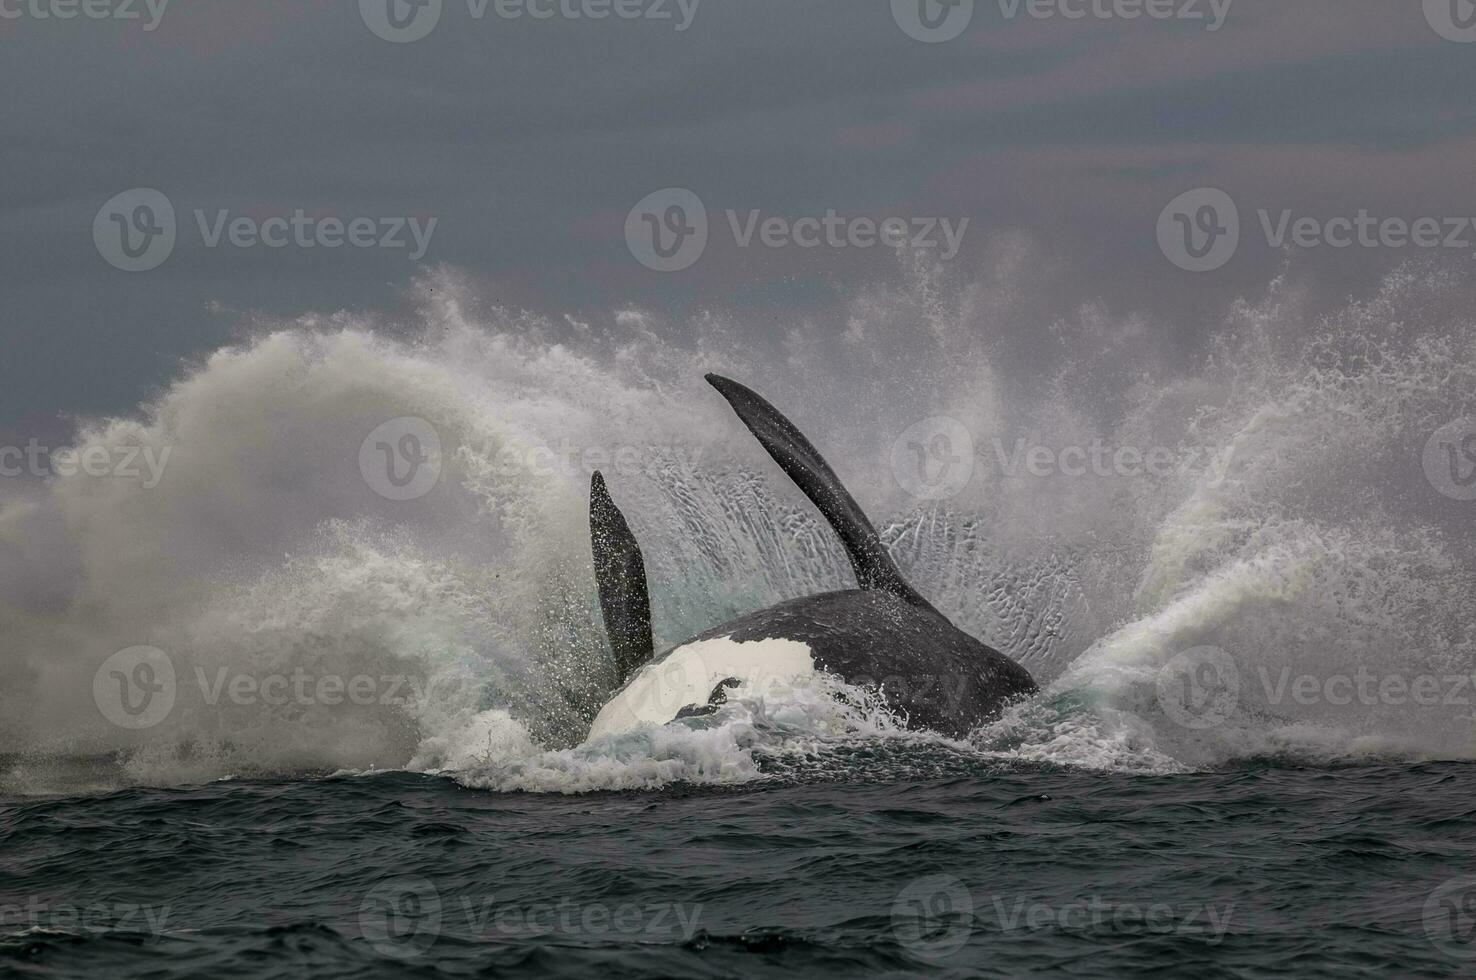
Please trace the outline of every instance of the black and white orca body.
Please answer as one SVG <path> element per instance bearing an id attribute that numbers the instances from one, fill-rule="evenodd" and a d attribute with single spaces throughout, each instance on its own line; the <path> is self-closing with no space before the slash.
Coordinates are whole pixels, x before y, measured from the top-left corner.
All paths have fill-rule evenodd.
<path id="1" fill-rule="evenodd" d="M 598 472 L 591 488 L 591 532 L 601 607 L 622 684 L 593 722 L 590 739 L 714 711 L 732 690 L 803 680 L 813 673 L 830 673 L 851 684 L 875 689 L 908 726 L 959 738 L 997 715 L 1008 702 L 1037 691 L 1026 669 L 957 628 L 908 585 L 891 560 L 873 527 L 812 445 L 783 415 L 745 386 L 711 374 L 709 379 L 778 463 L 825 516 L 842 541 L 861 587 L 784 601 L 705 632 L 654 657 L 643 556 Z"/>

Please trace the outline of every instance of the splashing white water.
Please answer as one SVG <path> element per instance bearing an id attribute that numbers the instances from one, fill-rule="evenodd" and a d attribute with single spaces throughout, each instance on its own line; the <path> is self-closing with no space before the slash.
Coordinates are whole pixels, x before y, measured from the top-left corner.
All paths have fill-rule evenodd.
<path id="1" fill-rule="evenodd" d="M 822 755 L 833 743 L 863 739 L 915 739 L 869 692 L 854 690 L 836 679 L 820 677 L 784 685 L 766 685 L 764 690 L 733 689 L 729 702 L 714 714 L 594 739 L 567 750 L 542 750 L 504 710 L 486 711 L 448 739 L 426 747 L 410 766 L 421 771 L 449 770 L 464 785 L 495 790 L 574 793 L 595 790 L 653 789 L 678 782 L 721 784 L 745 783 L 764 777 L 759 757 L 774 761 Z"/>
<path id="2" fill-rule="evenodd" d="M 589 470 L 603 467 L 647 555 L 659 643 L 668 643 L 779 598 L 849 586 L 847 566 L 829 533 L 699 379 L 709 369 L 752 381 L 820 445 L 877 523 L 914 584 L 960 625 L 1030 667 L 1047 691 L 974 737 L 979 755 L 1163 772 L 1257 756 L 1469 758 L 1474 691 L 1460 704 L 1345 703 L 1289 698 L 1283 675 L 1455 676 L 1476 671 L 1471 506 L 1433 493 L 1419 467 L 1429 433 L 1474 411 L 1476 334 L 1459 312 L 1469 286 L 1441 273 L 1400 270 L 1369 300 L 1314 318 L 1285 282 L 1230 313 L 1193 370 L 1168 364 L 1142 320 L 1084 308 L 1050 326 L 1062 343 L 1025 379 L 1016 364 L 999 371 L 993 320 L 1021 316 L 998 272 L 951 294 L 928 268 L 907 286 L 860 293 L 829 323 L 809 320 L 768 341 L 737 312 L 713 312 L 681 325 L 627 310 L 602 326 L 481 307 L 473 289 L 448 272 L 423 281 L 410 327 L 350 314 L 259 324 L 252 340 L 218 352 L 185 372 L 134 419 L 96 421 L 79 432 L 77 445 L 170 450 L 159 485 L 122 477 L 54 476 L 0 502 L 0 733 L 14 785 L 34 785 L 51 759 L 107 755 L 135 781 L 168 782 L 226 775 L 396 768 L 458 771 L 471 786 L 566 791 L 759 778 L 762 760 L 864 738 L 914 738 L 876 714 L 857 715 L 817 690 L 737 700 L 717 716 L 588 745 L 578 744 L 614 680 L 595 605 L 584 508 Z M 145 729 L 113 725 L 97 705 L 93 677 L 111 654 L 142 643 L 166 652 L 176 671 L 175 702 L 166 717 Z M 920 504 L 902 488 L 893 445 L 911 425 L 941 415 L 960 421 L 973 440 L 971 480 L 949 501 Z M 440 481 L 409 502 L 378 495 L 358 465 L 365 436 L 399 416 L 425 420 L 442 443 Z M 1186 649 L 1222 649 L 1242 680 L 1234 708 L 1212 728 L 1178 725 L 1161 705 L 1162 674 Z M 1092 446 L 1166 449 L 1179 464 L 1163 471 L 1039 472 L 1020 464 L 1019 445 L 1053 452 Z"/>

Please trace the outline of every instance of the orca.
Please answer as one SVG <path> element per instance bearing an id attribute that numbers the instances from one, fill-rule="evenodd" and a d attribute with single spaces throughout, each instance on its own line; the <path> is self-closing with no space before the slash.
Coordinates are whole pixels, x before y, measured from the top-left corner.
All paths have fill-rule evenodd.
<path id="1" fill-rule="evenodd" d="M 808 439 L 768 401 L 738 382 L 710 373 L 707 378 L 782 470 L 814 504 L 840 539 L 855 575 L 857 588 L 787 600 L 715 627 L 655 656 L 644 556 L 599 472 L 592 474 L 590 496 L 591 541 L 600 608 L 615 661 L 618 687 L 593 721 L 589 740 L 717 711 L 734 689 L 800 679 L 820 671 L 877 692 L 904 725 L 960 739 L 996 716 L 1009 703 L 1037 692 L 1036 683 L 1025 668 L 956 627 L 907 583 L 864 513 Z"/>

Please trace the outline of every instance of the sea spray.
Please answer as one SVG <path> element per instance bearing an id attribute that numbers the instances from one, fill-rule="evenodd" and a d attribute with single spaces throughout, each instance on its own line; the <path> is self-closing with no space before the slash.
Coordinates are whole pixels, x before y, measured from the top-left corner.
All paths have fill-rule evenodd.
<path id="1" fill-rule="evenodd" d="M 357 313 L 255 321 L 247 338 L 185 369 L 132 417 L 84 423 L 76 446 L 167 448 L 170 463 L 156 484 L 72 472 L 17 486 L 0 505 L 1 735 L 32 786 L 54 758 L 112 758 L 126 780 L 167 783 L 235 774 L 407 768 L 465 773 L 489 788 L 635 787 L 669 780 L 753 780 L 798 741 L 854 761 L 856 740 L 894 737 L 797 706 L 788 728 L 742 723 L 641 734 L 640 748 L 579 744 L 614 680 L 594 599 L 585 510 L 590 461 L 622 459 L 619 493 L 650 568 L 658 645 L 782 598 L 851 585 L 843 556 L 823 524 L 700 382 L 710 368 L 755 382 L 811 433 L 875 521 L 912 582 L 961 626 L 1027 665 L 1047 690 L 963 747 L 935 740 L 932 751 L 1156 772 L 1266 755 L 1466 757 L 1473 710 L 1457 705 L 1271 703 L 1255 680 L 1264 674 L 1461 673 L 1474 665 L 1470 510 L 1431 489 L 1419 453 L 1434 431 L 1474 410 L 1476 336 L 1463 312 L 1471 285 L 1441 269 L 1399 268 L 1368 298 L 1318 313 L 1282 279 L 1231 310 L 1190 363 L 1167 356 L 1152 321 L 1087 306 L 1041 326 L 1058 339 L 1027 382 L 996 335 L 1030 328 L 1039 307 L 1019 297 L 1049 286 L 1051 264 L 1021 245 L 963 285 L 907 254 L 901 279 L 847 296 L 831 317 L 800 317 L 766 340 L 742 310 L 708 310 L 679 323 L 636 309 L 594 322 L 502 309 L 449 270 L 420 282 L 409 321 Z M 147 728 L 120 727 L 99 710 L 96 681 L 109 656 L 144 646 L 170 657 L 178 690 L 165 718 Z M 1243 682 L 1232 710 L 1210 727 L 1185 727 L 1163 708 L 1160 679 L 1187 650 L 1222 649 Z M 1207 453 L 1222 466 L 1049 471 L 991 466 L 992 445 L 1019 441 L 1048 450 L 1099 445 Z M 439 444 L 433 483 L 414 499 L 392 499 L 364 468 L 369 435 L 401 418 L 429 425 Z M 973 444 L 942 447 L 967 476 L 946 499 L 920 499 L 898 460 L 936 461 L 901 443 L 908 428 L 933 417 L 955 420 Z M 388 703 L 328 703 L 359 678 L 415 680 Z M 297 675 L 313 679 L 313 697 L 273 704 L 260 694 Z M 783 706 L 738 703 L 733 710 L 784 718 Z"/>

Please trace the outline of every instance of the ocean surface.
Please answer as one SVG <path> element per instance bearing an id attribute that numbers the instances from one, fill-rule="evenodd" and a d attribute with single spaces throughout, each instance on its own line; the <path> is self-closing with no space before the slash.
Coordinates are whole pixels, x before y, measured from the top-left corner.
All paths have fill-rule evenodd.
<path id="1" fill-rule="evenodd" d="M 561 795 L 483 792 L 440 777 L 399 773 L 288 781 L 227 781 L 175 789 L 133 789 L 93 796 L 0 800 L 0 976 L 61 978 L 560 976 L 581 977 L 944 976 L 1456 977 L 1476 969 L 1476 768 L 1452 764 L 1315 769 L 1261 765 L 1169 777 L 1015 766 L 935 749 L 859 746 L 835 779 L 773 774 L 736 788 L 677 786 L 658 791 Z"/>

